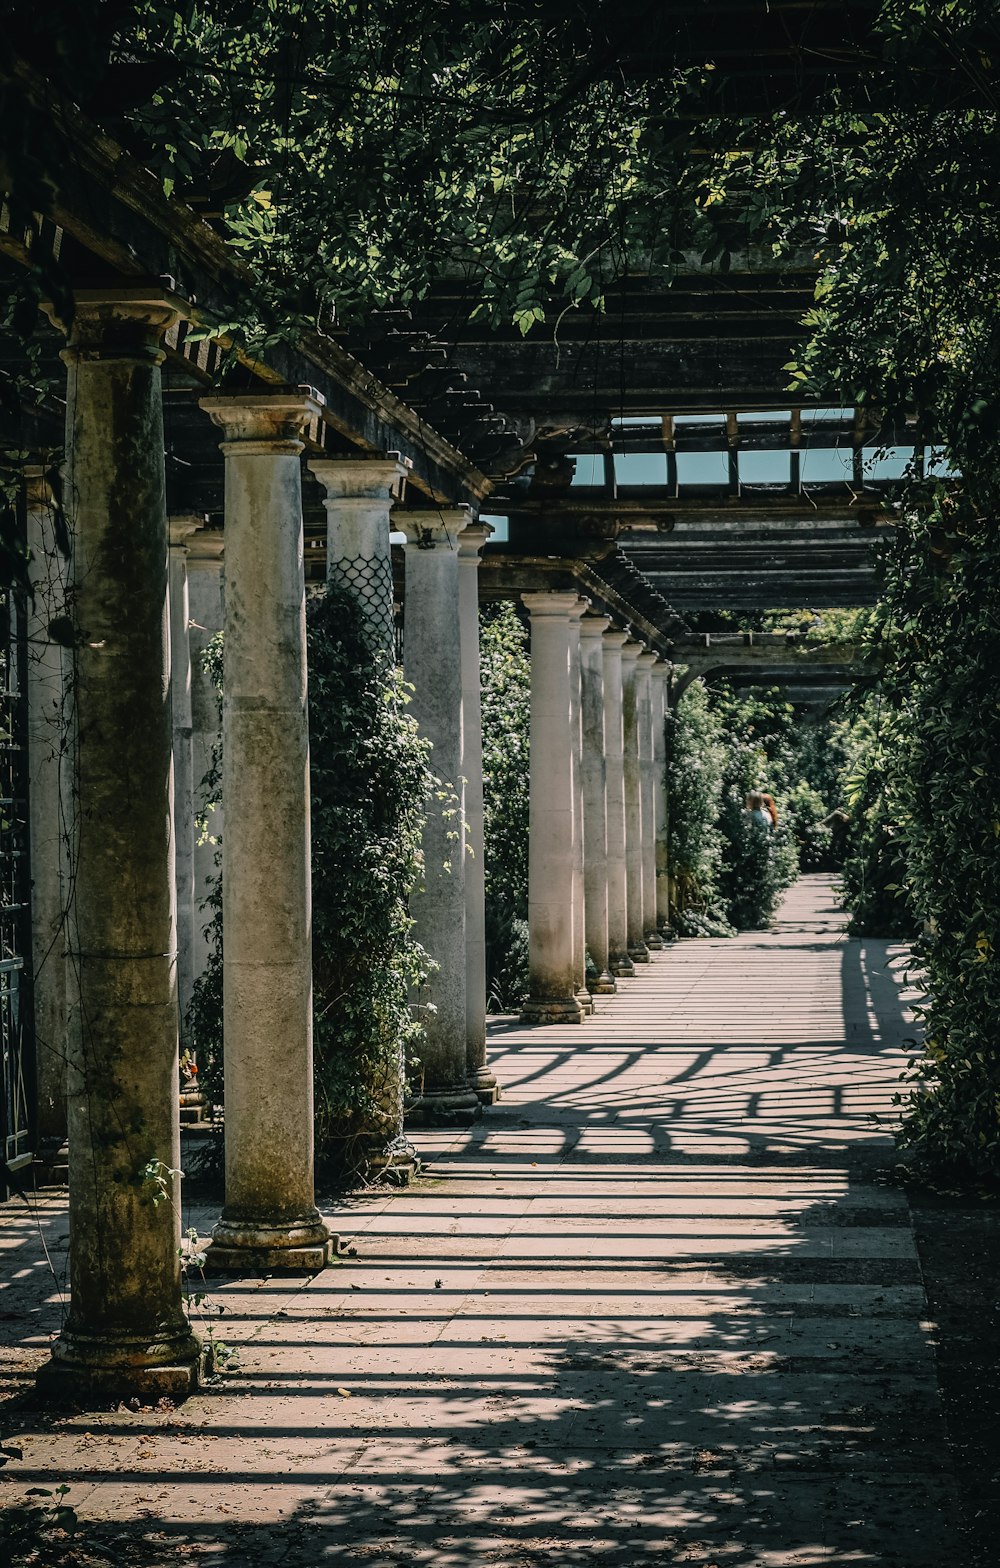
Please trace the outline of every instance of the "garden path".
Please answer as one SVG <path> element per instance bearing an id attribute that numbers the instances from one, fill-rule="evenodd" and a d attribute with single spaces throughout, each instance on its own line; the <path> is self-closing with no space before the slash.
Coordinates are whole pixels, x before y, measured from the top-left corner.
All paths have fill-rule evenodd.
<path id="1" fill-rule="evenodd" d="M 804 877 L 787 896 L 773 932 L 682 943 L 660 954 L 583 1026 L 530 1028 L 502 1019 L 491 1029 L 492 1057 L 506 1096 L 474 1129 L 419 1135 L 429 1172 L 407 1192 L 363 1195 L 335 1209 L 335 1225 L 358 1253 L 309 1283 L 273 1279 L 211 1286 L 241 1365 L 180 1409 L 52 1419 L 16 1404 L 7 1411 L 21 1454 L 2 1474 L 7 1497 L 64 1479 L 95 1540 L 146 1541 L 144 1562 L 170 1562 L 181 1549 L 210 1568 L 357 1561 L 373 1568 L 515 1568 L 683 1564 L 701 1568 L 939 1568 L 959 1558 L 931 1335 L 905 1195 L 878 1179 L 892 1147 L 871 1113 L 890 1113 L 907 1025 L 898 946 L 845 939 L 828 877 Z M 58 1323 L 58 1303 L 37 1237 L 44 1232 L 58 1272 L 65 1255 L 64 1207 L 53 1197 L 39 1204 L 40 1227 L 15 1202 L 0 1210 L 0 1241 L 9 1249 L 0 1300 L 0 1326 L 13 1383 L 27 1379 Z"/>

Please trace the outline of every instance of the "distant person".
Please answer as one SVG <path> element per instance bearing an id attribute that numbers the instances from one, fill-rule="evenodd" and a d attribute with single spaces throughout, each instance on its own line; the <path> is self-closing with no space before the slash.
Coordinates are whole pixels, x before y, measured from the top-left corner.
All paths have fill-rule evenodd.
<path id="1" fill-rule="evenodd" d="M 831 834 L 831 855 L 838 864 L 842 864 L 848 852 L 851 820 L 850 812 L 843 808 L 837 808 L 822 820 L 820 825 L 829 829 Z"/>
<path id="2" fill-rule="evenodd" d="M 761 798 L 763 806 L 770 818 L 771 826 L 776 827 L 778 823 L 778 812 L 772 795 L 766 792 L 761 792 Z"/>
<path id="3" fill-rule="evenodd" d="M 770 832 L 773 826 L 771 817 L 764 805 L 764 798 L 760 791 L 751 791 L 746 797 L 745 809 L 744 814 L 754 825 L 759 826 Z"/>

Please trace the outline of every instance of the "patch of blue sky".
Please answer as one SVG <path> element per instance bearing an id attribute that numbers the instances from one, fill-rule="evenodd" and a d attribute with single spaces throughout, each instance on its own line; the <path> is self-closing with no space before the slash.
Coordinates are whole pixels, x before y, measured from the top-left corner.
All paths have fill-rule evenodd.
<path id="1" fill-rule="evenodd" d="M 741 451 L 738 457 L 740 481 L 744 484 L 787 484 L 790 479 L 790 452 L 776 450 L 774 451 Z"/>
<path id="2" fill-rule="evenodd" d="M 852 473 L 852 454 L 850 448 L 816 448 L 803 448 L 801 454 L 800 475 L 803 484 L 850 480 Z"/>
<path id="3" fill-rule="evenodd" d="M 667 469 L 666 454 L 662 452 L 616 454 L 614 458 L 615 473 L 618 484 L 628 486 L 665 486 L 667 479 Z"/>
<path id="4" fill-rule="evenodd" d="M 875 452 L 866 451 L 864 462 L 864 473 L 866 478 L 876 480 L 891 480 L 901 478 L 913 458 L 913 447 L 893 447 Z"/>
<path id="5" fill-rule="evenodd" d="M 849 417 L 853 417 L 854 411 L 853 407 L 845 407 L 841 408 L 811 408 L 801 410 L 801 424 L 819 423 L 833 421 L 840 421 Z"/>
<path id="6" fill-rule="evenodd" d="M 705 485 L 725 485 L 728 481 L 728 454 L 724 452 L 678 452 L 677 461 L 678 483 L 682 485 L 692 484 Z"/>
<path id="7" fill-rule="evenodd" d="M 507 542 L 509 537 L 509 519 L 506 515 L 488 514 L 481 514 L 480 521 L 491 526 L 494 531 L 487 541 L 487 545 Z"/>
<path id="8" fill-rule="evenodd" d="M 745 423 L 749 424 L 756 423 L 782 421 L 789 421 L 792 413 L 788 410 L 783 411 L 750 411 L 739 413 L 736 420 L 741 424 Z"/>
<path id="9" fill-rule="evenodd" d="M 572 482 L 572 486 L 603 486 L 605 481 L 604 468 L 604 457 L 602 453 L 592 454 L 570 454 L 576 465 L 575 473 Z"/>

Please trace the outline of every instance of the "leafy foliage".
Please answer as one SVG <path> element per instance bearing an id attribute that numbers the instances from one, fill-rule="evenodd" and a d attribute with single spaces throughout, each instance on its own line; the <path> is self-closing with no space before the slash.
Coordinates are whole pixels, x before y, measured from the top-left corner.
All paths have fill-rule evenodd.
<path id="1" fill-rule="evenodd" d="M 314 1026 L 317 1160 L 321 1168 L 352 1169 L 401 1132 L 403 1060 L 421 1034 L 408 1006 L 408 993 L 426 978 L 427 957 L 411 935 L 407 900 L 421 869 L 419 845 L 425 805 L 433 783 L 428 766 L 429 748 L 405 710 L 407 698 L 401 675 L 384 653 L 371 651 L 359 605 L 349 590 L 329 583 L 324 594 L 311 600 L 308 608 L 313 894 Z"/>
<path id="2" fill-rule="evenodd" d="M 308 611 L 312 832 L 315 1098 L 317 1164 L 321 1171 L 355 1170 L 401 1132 L 403 1054 L 420 1036 L 408 1004 L 408 992 L 426 976 L 426 956 L 411 935 L 407 901 L 420 869 L 419 843 L 425 802 L 434 784 L 428 765 L 429 748 L 405 710 L 407 699 L 401 676 L 384 654 L 371 651 L 358 603 L 348 590 L 329 584 L 324 594 L 311 600 Z M 222 1073 L 222 878 L 209 894 L 213 947 L 207 968 L 196 985 L 188 1019 L 206 1085 L 218 1098 Z M 221 636 L 206 651 L 206 664 L 220 676 Z"/>
<path id="3" fill-rule="evenodd" d="M 490 1011 L 516 1011 L 528 990 L 528 948 L 527 943 L 530 714 L 530 665 L 527 633 L 510 603 L 484 607 L 481 616 L 481 649 L 486 909 L 486 948 L 487 982 Z"/>

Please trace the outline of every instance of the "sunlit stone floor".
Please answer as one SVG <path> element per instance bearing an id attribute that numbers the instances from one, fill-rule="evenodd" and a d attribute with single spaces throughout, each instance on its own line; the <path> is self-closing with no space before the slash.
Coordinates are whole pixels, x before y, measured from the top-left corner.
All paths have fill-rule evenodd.
<path id="1" fill-rule="evenodd" d="M 65 1478 L 84 1521 L 115 1519 L 150 1542 L 150 1562 L 173 1562 L 180 1551 L 219 1568 L 276 1563 L 434 1564 L 443 1568 L 686 1564 L 713 1568 L 948 1568 L 958 1557 L 931 1338 L 905 1196 L 877 1179 L 891 1143 L 872 1115 L 889 1116 L 907 1029 L 900 949 L 844 939 L 827 877 L 806 878 L 787 896 L 775 932 L 682 944 L 659 955 L 581 1026 L 530 1028 L 502 1019 L 492 1029 L 492 1060 L 506 1096 L 472 1131 L 418 1135 L 430 1172 L 407 1192 L 359 1196 L 333 1213 L 358 1255 L 310 1282 L 254 1280 L 212 1286 L 211 1301 L 226 1311 L 213 1330 L 239 1349 L 239 1366 L 181 1408 L 51 1419 L 15 1403 L 6 1411 L 23 1455 L 2 1473 L 0 1497 Z M 60 1319 L 67 1242 L 62 1202 L 0 1206 L 4 1266 L 0 1321 L 10 1388 L 26 1388 Z M 207 1228 L 211 1211 L 184 1216 Z"/>

